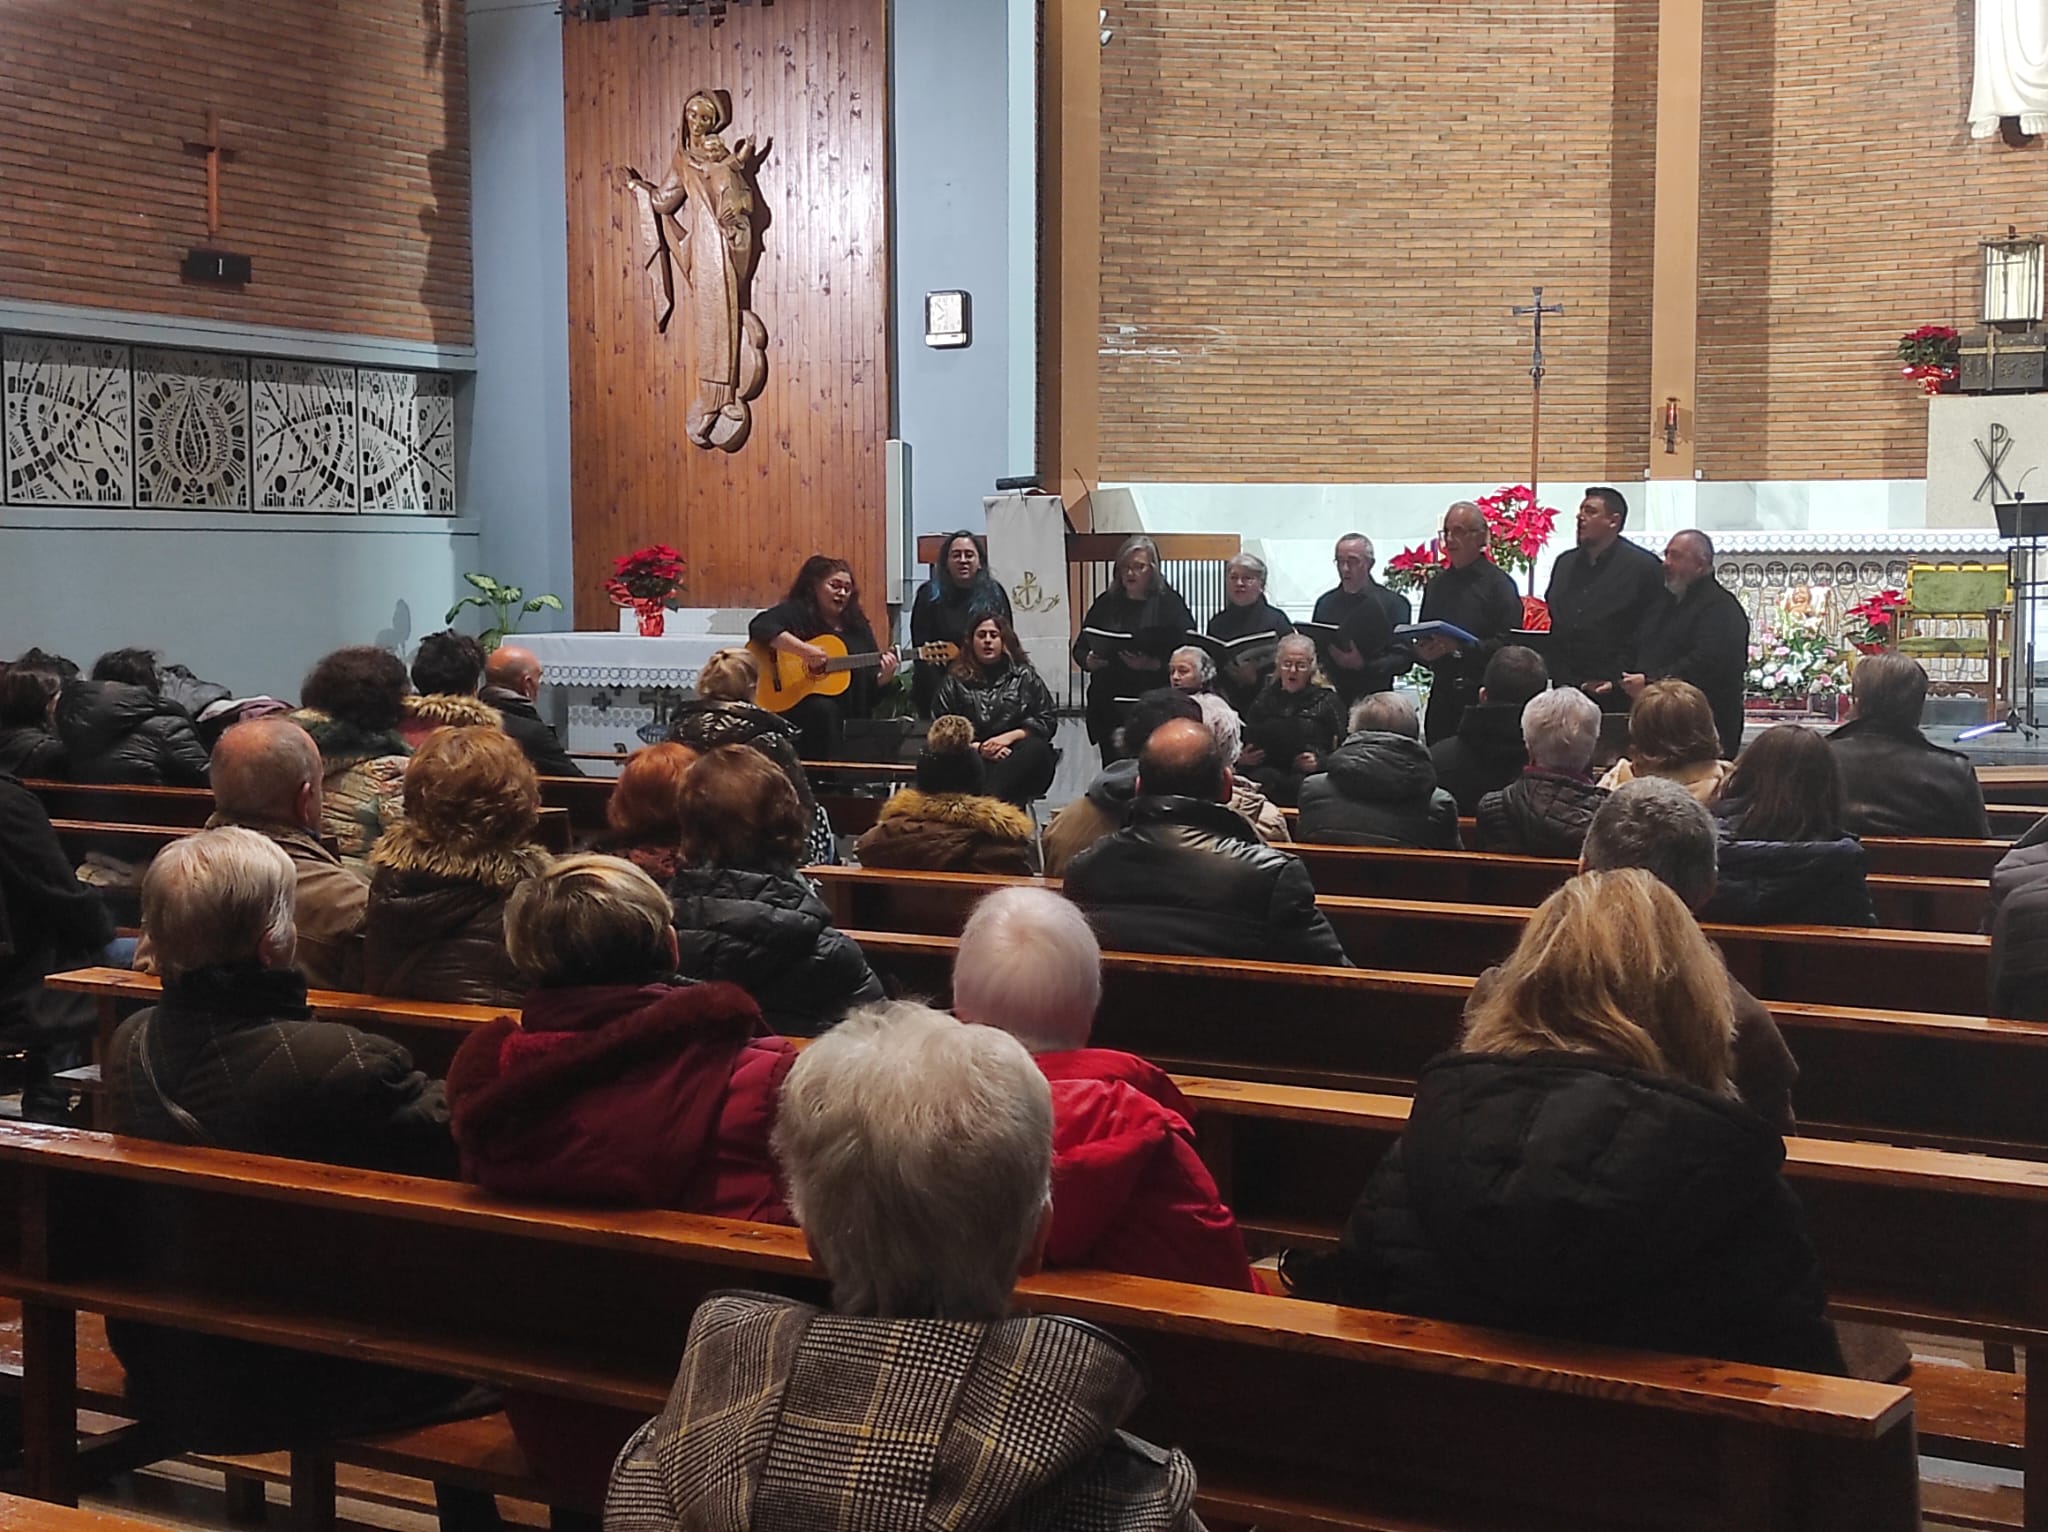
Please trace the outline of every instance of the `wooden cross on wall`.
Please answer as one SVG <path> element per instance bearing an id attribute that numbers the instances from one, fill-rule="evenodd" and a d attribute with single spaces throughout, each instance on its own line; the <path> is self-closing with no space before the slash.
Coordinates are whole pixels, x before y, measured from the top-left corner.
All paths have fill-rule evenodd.
<path id="1" fill-rule="evenodd" d="M 223 143 L 218 113 L 211 109 L 207 112 L 205 135 L 202 140 L 185 142 L 183 148 L 188 154 L 203 155 L 206 160 L 207 230 L 209 238 L 217 236 L 221 225 L 219 195 L 220 169 L 222 161 L 236 159 L 236 151 L 226 148 Z"/>

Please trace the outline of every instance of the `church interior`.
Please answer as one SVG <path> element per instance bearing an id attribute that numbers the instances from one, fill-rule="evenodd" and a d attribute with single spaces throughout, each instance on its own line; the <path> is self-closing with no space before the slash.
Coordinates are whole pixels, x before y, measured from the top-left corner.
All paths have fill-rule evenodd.
<path id="1" fill-rule="evenodd" d="M 2048 651 L 2048 2 L 2031 0 L 1340 0 L 1314 9 L 1205 0 L 18 0 L 0 6 L 0 1405 L 0 1531 L 782 1527 L 2048 1529 L 2048 1394 L 2032 1399 L 2032 1337 L 2048 1333 Z M 971 1291 L 932 1241 L 1002 1268 Z"/>

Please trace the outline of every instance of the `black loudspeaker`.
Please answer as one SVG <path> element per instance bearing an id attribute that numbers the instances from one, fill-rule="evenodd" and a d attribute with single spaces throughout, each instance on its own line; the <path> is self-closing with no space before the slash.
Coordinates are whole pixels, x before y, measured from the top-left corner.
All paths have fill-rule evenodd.
<path id="1" fill-rule="evenodd" d="M 216 285 L 239 286 L 246 285 L 251 281 L 253 264 L 250 256 L 205 249 L 191 249 L 187 254 L 180 269 L 185 280 Z"/>

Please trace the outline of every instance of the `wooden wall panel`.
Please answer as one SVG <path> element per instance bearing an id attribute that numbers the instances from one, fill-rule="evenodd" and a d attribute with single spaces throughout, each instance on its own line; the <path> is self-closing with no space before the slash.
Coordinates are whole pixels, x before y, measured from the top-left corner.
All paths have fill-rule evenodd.
<path id="1" fill-rule="evenodd" d="M 0 2 L 0 296 L 458 345 L 472 343 L 468 119 L 463 0 L 305 0 L 257 5 L 148 0 L 86 5 L 32 4 Z M 210 244 L 254 257 L 254 282 L 242 292 L 182 282 L 179 268 L 185 250 Z M 234 160 L 221 169 L 221 234 L 207 238 L 204 163 L 182 147 L 204 136 L 208 110 L 217 111 Z"/>
<path id="2" fill-rule="evenodd" d="M 847 558 L 856 569 L 871 616 L 880 611 L 885 559 L 884 446 L 889 426 L 886 51 L 884 0 L 777 0 L 730 10 L 723 25 L 656 17 L 600 23 L 565 21 L 571 393 L 576 611 L 580 627 L 609 627 L 614 614 L 601 591 L 615 556 L 659 540 L 681 548 L 689 561 L 688 605 L 763 605 L 781 596 L 802 558 L 819 550 Z M 768 215 L 752 300 L 769 334 L 767 386 L 753 404 L 752 436 L 737 454 L 696 448 L 683 435 L 691 395 L 688 327 L 682 309 L 662 336 L 628 198 L 616 176 L 628 164 L 658 181 L 668 166 L 685 99 L 699 87 L 729 90 L 735 117 L 727 135 L 774 139 L 757 179 Z"/>

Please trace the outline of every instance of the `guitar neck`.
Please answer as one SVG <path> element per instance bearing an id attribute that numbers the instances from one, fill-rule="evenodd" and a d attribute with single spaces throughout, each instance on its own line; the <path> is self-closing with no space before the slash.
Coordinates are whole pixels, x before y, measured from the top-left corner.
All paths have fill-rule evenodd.
<path id="1" fill-rule="evenodd" d="M 889 650 L 880 652 L 853 654 L 829 659 L 824 666 L 825 673 L 841 673 L 878 667 Z"/>

